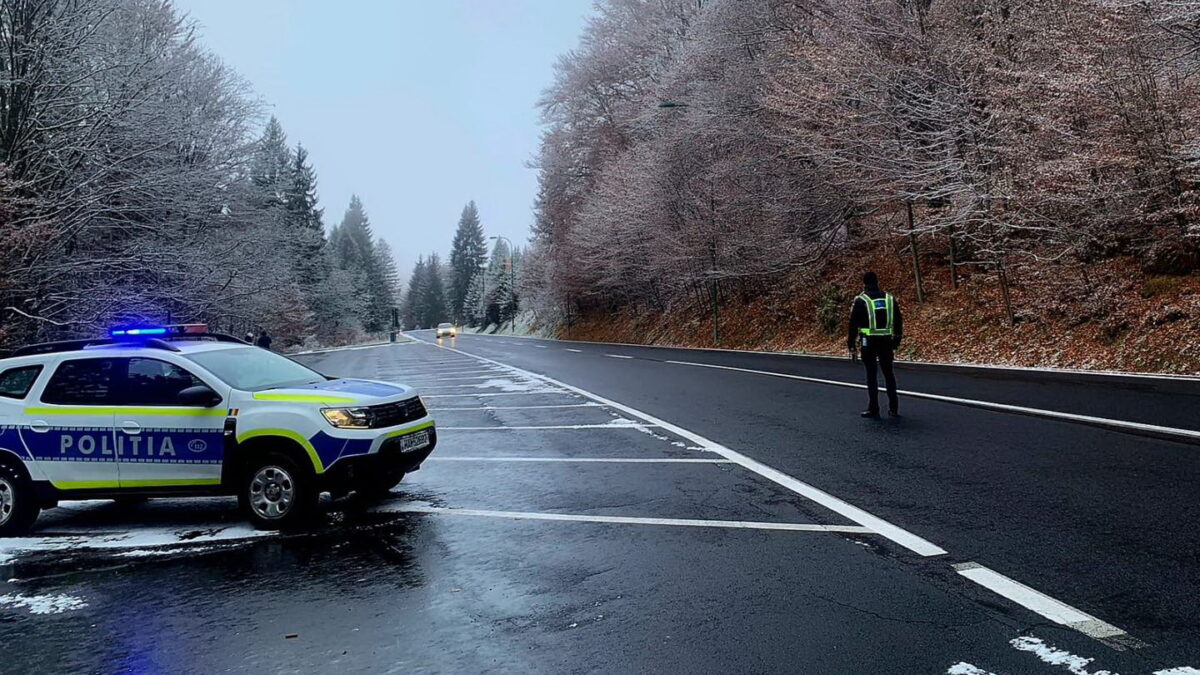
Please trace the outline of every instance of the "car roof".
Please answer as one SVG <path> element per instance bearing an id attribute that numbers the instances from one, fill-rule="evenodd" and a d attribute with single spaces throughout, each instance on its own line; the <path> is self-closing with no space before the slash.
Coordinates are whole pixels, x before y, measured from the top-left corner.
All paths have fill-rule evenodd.
<path id="1" fill-rule="evenodd" d="M 179 350 L 175 352 L 139 345 L 135 342 L 120 342 L 91 345 L 73 350 L 6 358 L 0 358 L 0 367 L 5 369 L 30 364 L 45 363 L 50 357 L 61 358 L 76 358 L 80 356 L 159 356 L 172 353 L 181 355 L 235 349 L 251 348 L 251 345 L 211 340 L 181 339 L 177 340 L 169 339 L 160 340 Z"/>

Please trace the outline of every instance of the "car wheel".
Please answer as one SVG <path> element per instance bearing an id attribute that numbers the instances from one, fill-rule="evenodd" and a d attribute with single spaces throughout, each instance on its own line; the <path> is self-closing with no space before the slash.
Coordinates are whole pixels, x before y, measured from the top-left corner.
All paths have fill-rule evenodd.
<path id="1" fill-rule="evenodd" d="M 270 530 L 293 529 L 308 524 L 315 513 L 319 495 L 316 490 L 315 479 L 284 454 L 270 453 L 252 462 L 241 483 L 239 491 L 239 501 L 249 520 L 258 529 Z"/>
<path id="2" fill-rule="evenodd" d="M 32 482 L 11 466 L 0 463 L 0 537 L 21 535 L 28 532 L 37 518 L 41 510 L 35 494 Z"/>

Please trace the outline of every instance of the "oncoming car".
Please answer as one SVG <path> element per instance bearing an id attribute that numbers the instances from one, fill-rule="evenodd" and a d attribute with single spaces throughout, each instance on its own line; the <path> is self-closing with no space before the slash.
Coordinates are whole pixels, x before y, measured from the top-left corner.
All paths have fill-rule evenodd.
<path id="1" fill-rule="evenodd" d="M 29 530 L 41 511 L 64 500 L 222 495 L 236 495 L 250 522 L 263 530 L 297 527 L 315 512 L 320 493 L 343 495 L 353 491 L 372 499 L 388 493 L 408 472 L 417 470 L 437 444 L 434 422 L 415 390 L 381 381 L 329 378 L 285 357 L 228 336 L 206 332 L 204 325 L 115 329 L 109 338 L 40 344 L 21 348 L 0 362 L 0 537 Z"/>
<path id="2" fill-rule="evenodd" d="M 451 323 L 440 323 L 436 328 L 436 338 L 449 337 L 456 337 L 457 331 L 456 327 Z"/>

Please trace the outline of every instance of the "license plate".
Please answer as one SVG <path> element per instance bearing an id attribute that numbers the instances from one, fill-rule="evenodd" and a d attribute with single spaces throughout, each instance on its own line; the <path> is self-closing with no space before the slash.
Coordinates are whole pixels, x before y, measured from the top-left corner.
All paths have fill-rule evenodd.
<path id="1" fill-rule="evenodd" d="M 400 452 L 408 452 L 420 449 L 429 444 L 429 433 L 426 429 L 421 431 L 405 435 L 400 437 Z"/>

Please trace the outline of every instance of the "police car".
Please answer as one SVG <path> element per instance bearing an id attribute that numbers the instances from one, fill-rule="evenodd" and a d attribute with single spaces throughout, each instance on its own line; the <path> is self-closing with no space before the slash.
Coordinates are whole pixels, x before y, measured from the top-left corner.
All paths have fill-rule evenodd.
<path id="1" fill-rule="evenodd" d="M 29 530 L 42 509 L 54 507 L 61 500 L 219 495 L 236 495 L 248 518 L 260 529 L 281 529 L 300 525 L 313 514 L 322 491 L 339 496 L 353 491 L 369 499 L 388 493 L 406 473 L 417 470 L 436 445 L 434 421 L 413 389 L 388 382 L 327 377 L 285 357 L 197 325 L 115 328 L 107 338 L 30 345 L 0 360 L 0 537 Z"/>

